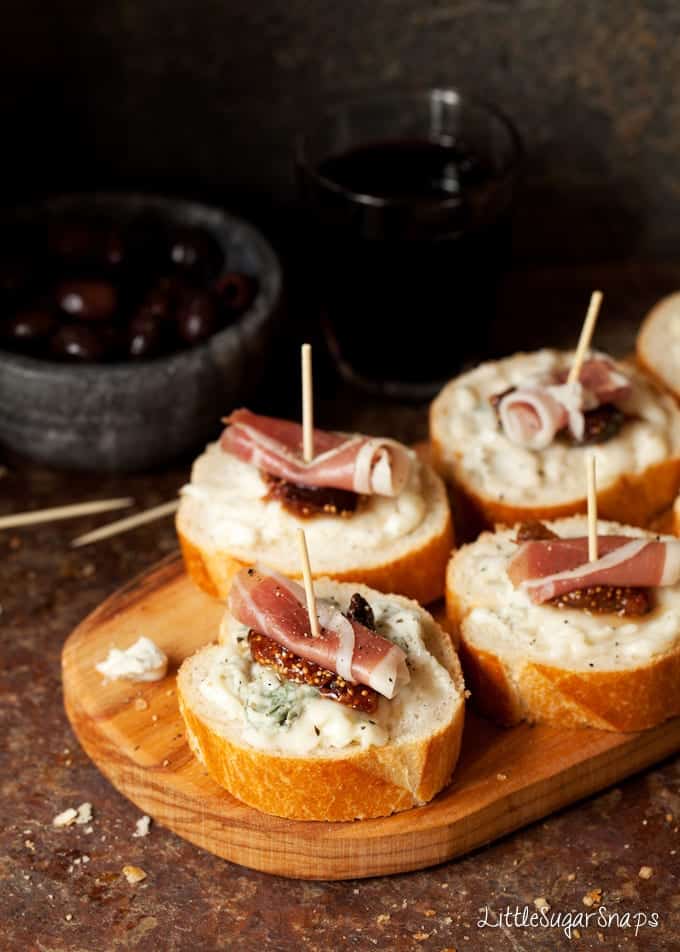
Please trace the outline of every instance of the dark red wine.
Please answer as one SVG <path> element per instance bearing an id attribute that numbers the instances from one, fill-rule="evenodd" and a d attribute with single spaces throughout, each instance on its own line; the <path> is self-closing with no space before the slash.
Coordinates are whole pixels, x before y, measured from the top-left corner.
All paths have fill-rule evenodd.
<path id="1" fill-rule="evenodd" d="M 497 282 L 509 253 L 509 199 L 500 176 L 486 158 L 458 143 L 418 139 L 377 142 L 324 158 L 313 176 L 300 175 L 314 229 L 313 253 L 323 311 L 341 361 L 366 380 L 414 383 L 441 381 L 455 372 L 468 357 L 479 354 L 494 309 Z"/>
<path id="2" fill-rule="evenodd" d="M 427 140 L 405 140 L 361 146 L 338 156 L 329 157 L 319 165 L 319 174 L 350 192 L 391 200 L 421 203 L 460 200 L 462 189 L 482 183 L 492 177 L 492 171 L 487 169 L 480 158 L 453 145 Z"/>

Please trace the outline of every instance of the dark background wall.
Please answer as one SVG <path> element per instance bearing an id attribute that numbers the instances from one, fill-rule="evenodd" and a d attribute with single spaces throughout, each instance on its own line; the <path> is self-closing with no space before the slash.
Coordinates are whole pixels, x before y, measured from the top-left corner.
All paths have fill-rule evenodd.
<path id="1" fill-rule="evenodd" d="M 291 143 L 295 132 L 322 104 L 369 90 L 385 90 L 412 85 L 459 83 L 498 103 L 515 118 L 528 148 L 527 186 L 518 221 L 517 246 L 519 257 L 552 259 L 615 258 L 633 253 L 674 255 L 680 232 L 680 6 L 676 0 L 247 0 L 53 0 L 13 2 L 4 8 L 0 44 L 1 199 L 9 203 L 27 192 L 96 185 L 131 184 L 216 197 L 279 230 L 291 192 Z"/>

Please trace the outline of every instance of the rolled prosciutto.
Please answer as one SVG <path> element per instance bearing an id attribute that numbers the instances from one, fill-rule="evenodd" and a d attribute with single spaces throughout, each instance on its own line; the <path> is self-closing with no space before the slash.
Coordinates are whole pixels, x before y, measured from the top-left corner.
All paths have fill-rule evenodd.
<path id="1" fill-rule="evenodd" d="M 365 494 L 396 496 L 402 491 L 410 476 L 411 458 L 405 447 L 394 440 L 318 430 L 314 430 L 314 447 L 316 455 L 310 463 L 305 462 L 302 453 L 303 430 L 297 423 L 254 414 L 246 409 L 238 409 L 225 420 L 229 425 L 220 438 L 221 448 L 271 475 L 293 483 L 315 487 L 330 487 Z"/>
<path id="2" fill-rule="evenodd" d="M 574 591 L 598 585 L 639 587 L 643 588 L 676 584 L 680 579 L 680 541 L 669 541 L 613 535 L 598 536 L 598 560 L 588 562 L 588 538 L 582 537 L 530 541 L 522 544 L 508 565 L 508 575 L 515 586 L 523 589 L 535 603 L 539 604 Z"/>
<path id="3" fill-rule="evenodd" d="M 567 383 L 568 371 L 563 371 L 546 380 L 533 382 L 509 391 L 499 401 L 498 412 L 503 430 L 510 440 L 529 449 L 541 450 L 549 446 L 559 431 L 568 426 L 575 438 L 579 440 L 583 438 L 585 427 L 585 412 L 595 409 L 605 403 L 615 404 L 630 395 L 631 384 L 608 357 L 597 355 L 583 362 L 578 381 L 571 384 Z"/>
<path id="4" fill-rule="evenodd" d="M 399 687 L 410 680 L 405 654 L 398 646 L 344 615 L 329 601 L 317 598 L 317 609 L 320 631 L 320 637 L 311 637 L 304 587 L 281 575 L 262 568 L 245 568 L 234 577 L 228 600 L 229 610 L 238 621 L 259 633 L 267 636 L 298 656 L 336 673 L 348 682 L 367 685 L 385 697 L 392 698 Z"/>

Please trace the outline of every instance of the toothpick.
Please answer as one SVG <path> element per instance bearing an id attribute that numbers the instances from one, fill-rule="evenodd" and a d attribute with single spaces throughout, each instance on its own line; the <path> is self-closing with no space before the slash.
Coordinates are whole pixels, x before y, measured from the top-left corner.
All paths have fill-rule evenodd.
<path id="1" fill-rule="evenodd" d="M 305 534 L 303 528 L 298 529 L 298 539 L 307 607 L 312 637 L 319 638 L 320 634 L 317 614 L 316 601 L 312 580 L 312 576 Z"/>
<path id="2" fill-rule="evenodd" d="M 594 454 L 589 454 L 586 458 L 587 476 L 587 506 L 588 528 L 588 556 L 590 563 L 598 560 L 598 525 L 597 504 L 596 481 L 596 459 Z"/>
<path id="3" fill-rule="evenodd" d="M 312 361 L 311 344 L 305 343 L 301 349 L 302 373 L 302 398 L 303 454 L 305 462 L 311 462 L 314 455 L 314 445 L 313 392 Z"/>
<path id="4" fill-rule="evenodd" d="M 126 507 L 135 503 L 133 498 L 115 498 L 106 500 L 99 500 L 12 514 L 0 518 L 0 529 L 6 529 L 89 515 Z"/>
<path id="5" fill-rule="evenodd" d="M 581 332 L 573 362 L 567 381 L 568 384 L 572 384 L 578 380 L 585 357 L 590 345 L 603 297 L 602 292 L 598 291 L 594 291 L 591 296 L 588 309 Z"/>
<path id="6" fill-rule="evenodd" d="M 105 539 L 130 530 L 149 522 L 153 521 L 176 511 L 180 502 L 176 499 L 151 508 L 145 511 L 111 523 L 73 539 L 71 543 L 71 547 L 79 547 Z"/>

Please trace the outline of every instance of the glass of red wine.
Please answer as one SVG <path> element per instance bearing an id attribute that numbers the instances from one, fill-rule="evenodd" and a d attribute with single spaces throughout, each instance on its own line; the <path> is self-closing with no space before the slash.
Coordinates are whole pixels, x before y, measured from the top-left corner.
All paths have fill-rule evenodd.
<path id="1" fill-rule="evenodd" d="M 452 89 L 434 89 L 411 94 L 363 100 L 327 111 L 298 141 L 296 164 L 301 197 L 308 220 L 307 250 L 316 301 L 328 345 L 342 376 L 362 388 L 382 394 L 417 399 L 430 396 L 467 361 L 484 353 L 486 338 L 495 309 L 498 284 L 510 256 L 510 220 L 521 155 L 519 135 L 501 111 Z"/>

